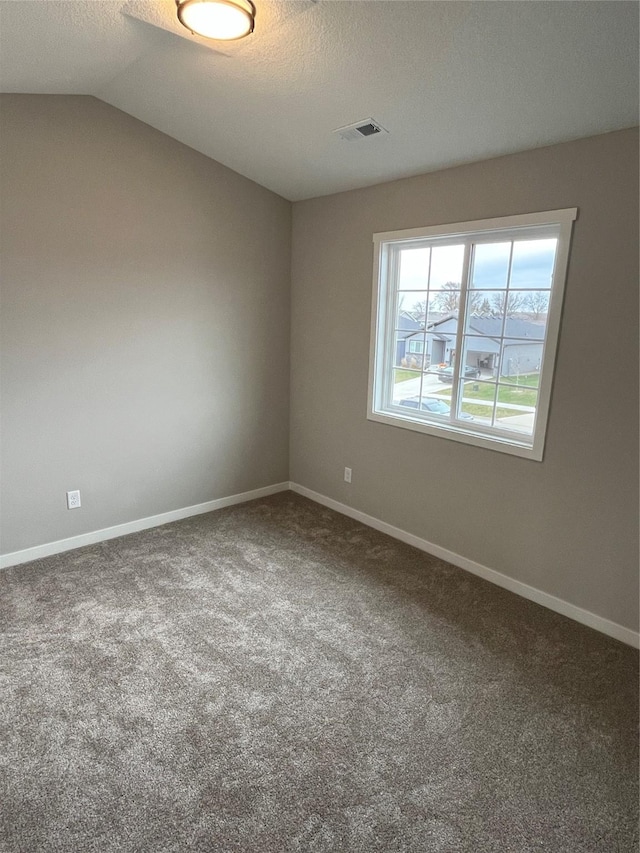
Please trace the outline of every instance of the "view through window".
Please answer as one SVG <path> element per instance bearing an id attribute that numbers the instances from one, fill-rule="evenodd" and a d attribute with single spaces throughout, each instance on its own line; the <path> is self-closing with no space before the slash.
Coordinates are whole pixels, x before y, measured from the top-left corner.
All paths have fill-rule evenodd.
<path id="1" fill-rule="evenodd" d="M 541 459 L 571 230 L 576 210 L 566 210 L 376 236 L 377 267 L 374 285 L 374 323 L 369 417 L 428 432 L 432 432 L 534 458 Z"/>

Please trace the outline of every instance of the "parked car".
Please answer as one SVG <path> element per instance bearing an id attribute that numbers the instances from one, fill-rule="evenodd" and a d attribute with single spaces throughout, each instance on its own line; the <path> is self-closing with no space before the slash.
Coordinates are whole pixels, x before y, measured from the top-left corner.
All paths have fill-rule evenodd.
<path id="1" fill-rule="evenodd" d="M 448 383 L 453 382 L 453 376 L 454 368 L 450 366 L 438 370 L 438 377 L 441 382 Z M 481 372 L 479 368 L 471 366 L 465 366 L 464 371 L 464 379 L 476 379 L 481 376 Z"/>
<path id="2" fill-rule="evenodd" d="M 432 397 L 423 397 L 422 401 L 418 395 L 410 398 L 406 398 L 400 401 L 399 405 L 409 408 L 425 411 L 434 414 L 449 416 L 451 412 L 450 406 L 442 400 Z M 460 418 L 466 420 L 473 420 L 472 416 L 462 412 Z"/>

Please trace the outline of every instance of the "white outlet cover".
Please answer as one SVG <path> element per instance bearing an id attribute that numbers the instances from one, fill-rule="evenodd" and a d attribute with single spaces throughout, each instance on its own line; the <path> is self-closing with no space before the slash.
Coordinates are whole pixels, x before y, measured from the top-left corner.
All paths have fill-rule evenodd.
<path id="1" fill-rule="evenodd" d="M 81 506 L 81 499 L 79 490 L 74 490 L 70 491 L 67 491 L 66 495 L 67 499 L 67 509 L 80 508 Z"/>

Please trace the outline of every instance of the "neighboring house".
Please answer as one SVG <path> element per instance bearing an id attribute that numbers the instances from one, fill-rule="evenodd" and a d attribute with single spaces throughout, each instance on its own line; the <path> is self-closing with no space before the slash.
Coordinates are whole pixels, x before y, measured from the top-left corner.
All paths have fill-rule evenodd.
<path id="1" fill-rule="evenodd" d="M 408 359 L 413 356 L 416 362 L 416 366 L 420 365 L 423 354 L 424 344 L 424 339 L 423 328 L 419 322 L 407 312 L 403 311 L 399 313 L 397 321 L 396 344 L 396 365 L 404 365 Z"/>
<path id="2" fill-rule="evenodd" d="M 430 324 L 428 331 L 428 338 L 425 345 L 423 325 L 407 312 L 400 312 L 398 316 L 398 323 L 396 341 L 396 364 L 404 366 L 411 362 L 413 367 L 420 367 L 423 363 L 425 369 L 432 364 L 449 363 L 451 355 L 455 348 L 455 333 L 433 334 L 433 330 L 442 322 L 453 319 L 451 313 L 441 314 L 430 312 L 429 318 L 438 317 L 437 321 Z"/>
<path id="3" fill-rule="evenodd" d="M 537 371 L 541 364 L 545 326 L 542 324 L 523 319 L 507 317 L 504 330 L 502 330 L 502 318 L 472 315 L 469 321 L 469 334 L 465 335 L 466 351 L 464 364 L 490 372 L 492 376 L 510 376 Z M 425 364 L 451 363 L 455 354 L 457 323 L 457 317 L 451 316 L 430 325 L 427 331 Z M 412 351 L 412 340 L 423 342 L 423 331 L 416 331 L 404 337 L 403 342 L 407 354 Z M 502 351 L 502 361 L 500 364 L 501 336 L 505 338 Z"/>

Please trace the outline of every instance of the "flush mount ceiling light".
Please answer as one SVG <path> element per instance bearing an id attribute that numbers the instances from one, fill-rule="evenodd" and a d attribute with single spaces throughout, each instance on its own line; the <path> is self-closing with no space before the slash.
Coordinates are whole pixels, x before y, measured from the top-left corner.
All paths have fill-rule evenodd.
<path id="1" fill-rule="evenodd" d="M 177 7 L 177 15 L 180 22 L 193 33 L 207 38 L 219 40 L 233 40 L 242 38 L 253 32 L 256 9 L 251 0 L 176 0 Z"/>

